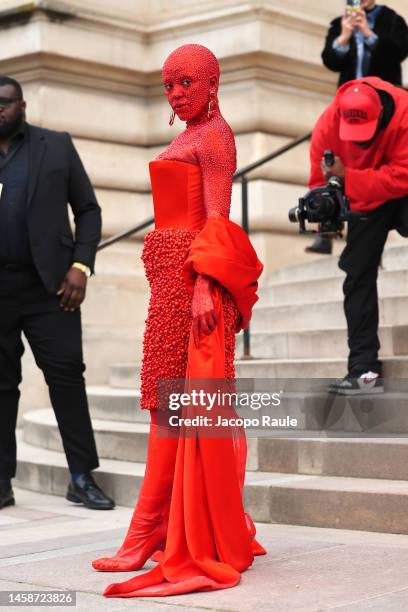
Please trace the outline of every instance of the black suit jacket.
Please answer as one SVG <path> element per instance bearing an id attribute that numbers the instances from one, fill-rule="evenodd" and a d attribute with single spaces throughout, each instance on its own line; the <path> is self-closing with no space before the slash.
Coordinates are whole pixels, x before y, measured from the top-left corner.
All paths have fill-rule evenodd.
<path id="1" fill-rule="evenodd" d="M 47 290 L 52 294 L 57 291 L 67 271 L 74 261 L 82 263 L 94 269 L 96 249 L 101 237 L 101 210 L 97 202 L 93 188 L 69 134 L 64 132 L 56 132 L 27 124 L 29 143 L 29 172 L 27 224 L 32 257 L 36 268 Z M 75 239 L 72 233 L 68 213 L 68 203 L 73 211 L 75 224 Z"/>
<path id="2" fill-rule="evenodd" d="M 369 72 L 366 76 L 376 76 L 395 85 L 402 85 L 402 79 L 401 63 L 408 55 L 408 29 L 404 19 L 388 7 L 384 6 L 377 17 L 374 29 L 379 38 L 377 45 L 372 53 Z M 350 39 L 350 51 L 342 57 L 338 56 L 332 47 L 333 41 L 341 34 L 341 16 L 331 22 L 322 56 L 324 65 L 331 70 L 340 73 L 339 86 L 346 82 L 355 78 L 357 59 L 357 51 L 354 36 Z"/>

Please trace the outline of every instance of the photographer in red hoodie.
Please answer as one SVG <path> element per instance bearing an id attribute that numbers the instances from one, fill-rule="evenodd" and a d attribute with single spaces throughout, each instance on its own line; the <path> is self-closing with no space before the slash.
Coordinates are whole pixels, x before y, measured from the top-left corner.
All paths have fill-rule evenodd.
<path id="1" fill-rule="evenodd" d="M 339 90 L 335 98 L 319 119 L 313 131 L 310 153 L 311 163 L 310 187 L 324 184 L 330 176 L 344 177 L 345 189 L 352 210 L 365 212 L 364 217 L 349 220 L 346 246 L 340 258 L 339 267 L 347 273 L 344 285 L 344 308 L 347 321 L 349 350 L 348 373 L 343 379 L 330 386 L 330 391 L 339 394 L 351 395 L 362 393 L 383 391 L 381 364 L 379 360 L 377 274 L 388 232 L 397 227 L 402 234 L 407 230 L 408 222 L 408 92 L 376 77 L 367 77 L 344 84 Z M 329 148 L 335 153 L 335 164 L 329 167 L 324 163 L 323 152 Z"/>

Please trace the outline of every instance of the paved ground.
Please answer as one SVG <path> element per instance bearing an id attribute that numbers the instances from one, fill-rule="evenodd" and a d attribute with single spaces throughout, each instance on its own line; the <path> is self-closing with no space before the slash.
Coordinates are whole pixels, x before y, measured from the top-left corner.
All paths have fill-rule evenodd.
<path id="1" fill-rule="evenodd" d="M 110 582 L 128 578 L 131 574 L 105 574 L 96 572 L 89 566 L 92 559 L 114 551 L 120 543 L 131 514 L 130 508 L 118 508 L 111 512 L 92 511 L 71 504 L 60 498 L 16 489 L 17 506 L 0 510 L 0 591 L 70 589 L 77 592 L 77 607 L 51 608 L 89 612 L 133 610 L 146 612 L 207 611 L 266 612 L 314 612 L 326 610 L 341 612 L 404 612 L 408 610 L 408 536 L 276 525 L 258 525 L 258 537 L 268 550 L 268 556 L 256 559 L 252 568 L 243 575 L 241 584 L 233 589 L 209 593 L 194 594 L 162 599 L 104 599 L 101 595 L 104 586 Z M 35 606 L 27 607 L 17 606 L 0 609 L 43 611 L 48 608 Z"/>

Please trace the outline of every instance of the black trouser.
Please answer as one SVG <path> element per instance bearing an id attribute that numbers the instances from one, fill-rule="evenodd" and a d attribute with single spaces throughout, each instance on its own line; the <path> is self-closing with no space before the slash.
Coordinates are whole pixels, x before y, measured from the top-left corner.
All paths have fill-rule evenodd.
<path id="1" fill-rule="evenodd" d="M 21 335 L 23 331 L 30 345 L 37 364 L 43 371 L 61 435 L 69 467 L 71 472 L 87 472 L 98 467 L 98 459 L 85 390 L 80 310 L 68 314 L 59 307 L 59 297 L 47 293 L 34 269 L 5 269 L 0 266 L 0 479 L 14 478 L 16 470 L 16 443 L 15 432 L 20 392 L 18 388 L 21 381 L 21 357 L 24 351 Z"/>
<path id="2" fill-rule="evenodd" d="M 347 275 L 343 286 L 344 298 L 344 309 L 347 321 L 349 353 L 348 366 L 349 373 L 354 376 L 358 376 L 370 370 L 381 374 L 381 363 L 378 359 L 378 353 L 380 346 L 378 335 L 379 313 L 377 287 L 377 281 L 378 269 L 389 230 L 395 226 L 395 219 L 399 202 L 391 201 L 385 203 L 375 210 L 368 213 L 365 220 L 353 218 L 348 224 L 347 244 L 340 257 L 339 266 Z"/>

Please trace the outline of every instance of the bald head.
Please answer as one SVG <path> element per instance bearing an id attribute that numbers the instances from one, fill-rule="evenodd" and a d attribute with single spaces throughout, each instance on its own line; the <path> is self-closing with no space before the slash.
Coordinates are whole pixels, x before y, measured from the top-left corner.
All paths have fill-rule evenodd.
<path id="1" fill-rule="evenodd" d="M 186 44 L 174 50 L 165 60 L 162 71 L 163 82 L 170 105 L 182 121 L 190 121 L 205 111 L 211 97 L 216 101 L 220 71 L 218 62 L 214 54 L 206 47 L 196 44 Z"/>
<path id="2" fill-rule="evenodd" d="M 163 66 L 163 75 L 177 67 L 183 66 L 189 69 L 194 68 L 200 70 L 203 74 L 214 75 L 219 79 L 220 71 L 218 62 L 214 54 L 205 46 L 197 44 L 186 44 L 175 49 L 166 59 Z"/>

